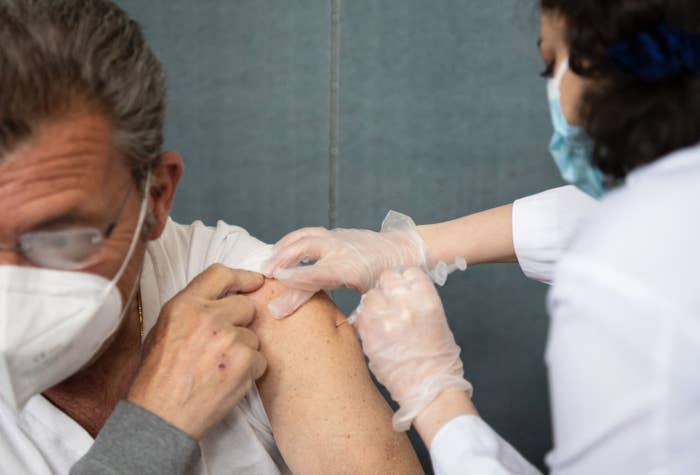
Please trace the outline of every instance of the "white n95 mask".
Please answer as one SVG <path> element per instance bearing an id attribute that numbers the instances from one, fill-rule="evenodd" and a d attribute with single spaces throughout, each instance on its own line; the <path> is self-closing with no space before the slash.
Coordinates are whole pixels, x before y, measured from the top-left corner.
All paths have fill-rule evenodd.
<path id="1" fill-rule="evenodd" d="M 0 266 L 0 397 L 16 412 L 21 411 L 30 398 L 59 383 L 77 372 L 90 362 L 104 344 L 118 329 L 138 285 L 138 278 L 126 305 L 122 305 L 122 299 L 117 287 L 138 243 L 148 207 L 148 191 L 144 195 L 137 226 L 124 262 L 111 281 L 93 274 L 28 267 Z M 150 174 L 146 181 L 146 190 L 149 190 Z"/>

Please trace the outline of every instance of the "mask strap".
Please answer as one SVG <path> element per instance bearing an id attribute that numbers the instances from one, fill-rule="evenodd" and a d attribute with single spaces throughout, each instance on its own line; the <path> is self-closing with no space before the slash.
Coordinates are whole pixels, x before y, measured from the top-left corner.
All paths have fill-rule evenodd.
<path id="1" fill-rule="evenodd" d="M 136 279 L 129 296 L 123 306 L 119 318 L 119 322 L 123 321 L 124 316 L 129 309 L 132 302 L 140 285 L 141 273 L 140 271 Z"/>
<path id="2" fill-rule="evenodd" d="M 560 86 L 562 81 L 565 74 L 569 68 L 569 57 L 567 56 L 562 62 L 559 67 L 553 81 L 553 86 L 556 91 L 560 94 Z"/>
<path id="3" fill-rule="evenodd" d="M 148 208 L 149 199 L 149 193 L 151 181 L 151 173 L 149 170 L 146 180 L 144 192 L 144 197 L 141 206 L 140 213 L 138 219 L 137 226 L 125 259 L 120 268 L 111 282 L 111 285 L 105 289 L 105 293 L 109 293 L 109 288 L 117 284 L 121 278 L 127 267 L 139 241 Z M 133 298 L 133 289 L 131 298 Z"/>

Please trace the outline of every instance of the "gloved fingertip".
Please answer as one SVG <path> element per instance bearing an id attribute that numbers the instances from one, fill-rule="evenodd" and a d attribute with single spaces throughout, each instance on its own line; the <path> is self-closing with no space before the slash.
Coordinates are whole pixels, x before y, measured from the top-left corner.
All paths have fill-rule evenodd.
<path id="1" fill-rule="evenodd" d="M 353 312 L 346 320 L 349 325 L 355 325 L 358 319 L 358 316 L 356 312 Z"/>
<path id="2" fill-rule="evenodd" d="M 268 304 L 268 309 L 272 317 L 277 320 L 281 320 L 287 317 L 290 313 L 285 311 L 283 305 L 282 307 L 281 302 L 273 301 Z"/>
<path id="3" fill-rule="evenodd" d="M 261 272 L 265 277 L 269 278 L 273 278 L 273 276 L 275 268 L 275 263 L 270 259 L 269 259 L 262 264 L 261 268 Z"/>
<path id="4" fill-rule="evenodd" d="M 272 273 L 272 277 L 278 280 L 283 281 L 287 280 L 288 279 L 293 275 L 294 271 L 292 269 L 280 268 L 276 268 Z"/>

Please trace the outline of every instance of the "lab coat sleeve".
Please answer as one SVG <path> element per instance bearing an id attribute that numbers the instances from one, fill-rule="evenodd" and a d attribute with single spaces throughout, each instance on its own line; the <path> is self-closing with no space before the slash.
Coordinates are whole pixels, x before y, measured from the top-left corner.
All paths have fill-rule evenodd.
<path id="1" fill-rule="evenodd" d="M 431 445 L 430 452 L 434 470 L 437 475 L 454 475 L 467 473 L 501 475 L 532 475 L 541 473 L 528 462 L 511 446 L 478 416 L 460 416 L 447 423 L 436 435 Z"/>
<path id="2" fill-rule="evenodd" d="M 526 276 L 532 279 L 551 284 L 555 266 L 572 239 L 579 225 L 599 203 L 595 200 L 571 185 L 553 189 L 515 201 L 513 208 L 513 239 L 516 256 L 521 267 Z"/>

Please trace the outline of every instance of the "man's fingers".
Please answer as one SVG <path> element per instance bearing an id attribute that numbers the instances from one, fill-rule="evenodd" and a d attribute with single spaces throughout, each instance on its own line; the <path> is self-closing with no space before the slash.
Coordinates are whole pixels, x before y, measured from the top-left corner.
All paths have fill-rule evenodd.
<path id="1" fill-rule="evenodd" d="M 255 333 L 251 329 L 241 327 L 235 330 L 235 341 L 243 344 L 252 349 L 257 351 L 260 347 L 260 343 L 259 339 Z"/>
<path id="2" fill-rule="evenodd" d="M 275 299 L 269 303 L 268 308 L 273 318 L 280 319 L 286 318 L 292 314 L 315 295 L 316 291 L 308 291 L 289 288 L 286 290 Z"/>
<path id="3" fill-rule="evenodd" d="M 192 280 L 184 291 L 200 297 L 211 300 L 216 300 L 230 293 L 249 293 L 257 290 L 264 284 L 264 277 L 260 274 L 242 270 L 232 269 L 221 264 L 214 264 Z"/>
<path id="4" fill-rule="evenodd" d="M 217 316 L 226 320 L 229 324 L 240 327 L 245 327 L 250 325 L 253 321 L 257 313 L 257 309 L 252 299 L 246 296 L 239 295 L 223 298 L 213 303 Z"/>
<path id="5" fill-rule="evenodd" d="M 251 373 L 255 381 L 260 378 L 265 374 L 267 367 L 267 361 L 260 351 L 256 351 L 254 355 L 251 369 Z"/>

